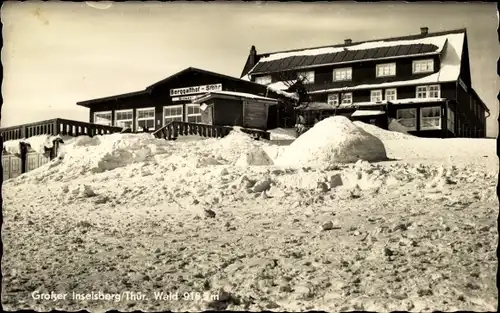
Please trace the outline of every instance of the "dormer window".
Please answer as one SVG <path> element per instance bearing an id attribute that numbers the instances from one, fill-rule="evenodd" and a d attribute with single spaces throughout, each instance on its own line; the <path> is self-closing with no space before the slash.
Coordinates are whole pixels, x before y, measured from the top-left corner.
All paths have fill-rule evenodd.
<path id="1" fill-rule="evenodd" d="M 414 60 L 412 65 L 413 69 L 413 74 L 426 73 L 430 73 L 434 72 L 434 60 L 432 59 L 427 59 L 423 60 Z"/>
<path id="2" fill-rule="evenodd" d="M 306 71 L 304 72 L 298 72 L 297 75 L 298 79 L 303 80 L 301 81 L 305 84 L 314 84 L 315 78 L 315 72 L 313 71 Z"/>
<path id="3" fill-rule="evenodd" d="M 382 90 L 372 90 L 370 96 L 370 102 L 381 102 L 382 100 Z"/>
<path id="4" fill-rule="evenodd" d="M 268 85 L 272 83 L 272 79 L 270 75 L 265 75 L 267 76 L 263 76 L 255 77 L 255 82 L 262 85 Z"/>
<path id="5" fill-rule="evenodd" d="M 333 72 L 333 81 L 347 81 L 352 80 L 352 68 L 350 67 L 348 68 L 344 68 L 334 69 Z"/>
<path id="6" fill-rule="evenodd" d="M 396 63 L 387 63 L 383 64 L 380 64 L 376 65 L 376 77 L 382 77 L 395 76 L 396 74 Z"/>

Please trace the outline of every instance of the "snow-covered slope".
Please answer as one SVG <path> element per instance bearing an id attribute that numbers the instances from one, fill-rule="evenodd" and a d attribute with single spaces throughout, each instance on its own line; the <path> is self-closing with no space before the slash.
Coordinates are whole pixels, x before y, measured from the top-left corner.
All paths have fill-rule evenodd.
<path id="1" fill-rule="evenodd" d="M 384 131 L 369 127 L 363 132 L 354 125 L 335 118 L 320 125 L 315 131 L 333 129 L 381 142 L 390 161 L 371 163 L 365 161 L 343 164 L 329 161 L 318 167 L 274 164 L 280 155 L 293 150 L 305 157 L 308 150 L 256 141 L 237 131 L 222 139 L 168 142 L 142 134 L 116 134 L 91 138 L 81 137 L 66 143 L 61 157 L 36 170 L 4 182 L 2 285 L 2 305 L 9 310 L 31 308 L 41 311 L 56 309 L 102 312 L 110 309 L 160 311 L 245 310 L 334 311 L 357 310 L 384 311 L 452 311 L 459 310 L 496 311 L 497 295 L 495 276 L 497 265 L 496 255 L 498 201 L 496 195 L 498 164 L 495 139 L 394 139 Z M 120 301 L 74 300 L 71 294 L 98 292 L 123 295 Z M 67 299 L 55 301 L 32 298 L 32 291 L 69 293 Z M 140 301 L 126 297 L 124 290 L 139 291 L 148 298 Z M 178 295 L 179 301 L 154 298 L 166 290 Z M 325 151 L 335 151 L 333 138 L 326 136 Z"/>

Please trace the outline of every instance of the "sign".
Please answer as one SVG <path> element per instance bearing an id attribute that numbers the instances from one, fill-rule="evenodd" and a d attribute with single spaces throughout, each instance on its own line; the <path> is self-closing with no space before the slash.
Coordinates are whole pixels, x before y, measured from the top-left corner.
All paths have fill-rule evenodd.
<path id="1" fill-rule="evenodd" d="M 459 83 L 462 88 L 466 91 L 467 91 L 467 87 L 461 78 L 459 78 Z"/>
<path id="2" fill-rule="evenodd" d="M 172 101 L 190 101 L 194 100 L 200 96 L 201 95 L 195 95 L 193 96 L 186 96 L 176 97 L 172 97 Z"/>
<path id="3" fill-rule="evenodd" d="M 213 84 L 209 85 L 195 86 L 182 88 L 172 89 L 170 91 L 170 96 L 179 96 L 192 94 L 203 93 L 213 91 L 217 91 L 222 90 L 222 84 Z"/>

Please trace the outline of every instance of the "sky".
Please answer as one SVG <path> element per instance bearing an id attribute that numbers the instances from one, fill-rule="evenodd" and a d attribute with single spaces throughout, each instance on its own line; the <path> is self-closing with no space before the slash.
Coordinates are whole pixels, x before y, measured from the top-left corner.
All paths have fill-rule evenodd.
<path id="1" fill-rule="evenodd" d="M 1 54 L 4 73 L 2 88 L 3 103 L 1 126 L 5 127 L 59 117 L 88 122 L 88 109 L 77 106 L 75 102 L 140 90 L 181 70 L 190 66 L 239 77 L 251 47 L 255 45 L 258 53 L 343 43 L 344 39 L 351 38 L 353 42 L 380 38 L 418 34 L 421 27 L 429 27 L 429 32 L 467 28 L 472 80 L 473 87 L 491 110 L 491 116 L 487 121 L 487 135 L 495 137 L 498 132 L 498 95 L 500 80 L 495 70 L 500 51 L 497 33 L 498 18 L 495 3 L 406 3 L 402 2 L 366 3 L 344 2 L 290 3 L 266 2 L 169 2 L 132 2 L 91 5 L 84 2 L 9 2 L 3 4 L 1 12 L 4 45 Z"/>

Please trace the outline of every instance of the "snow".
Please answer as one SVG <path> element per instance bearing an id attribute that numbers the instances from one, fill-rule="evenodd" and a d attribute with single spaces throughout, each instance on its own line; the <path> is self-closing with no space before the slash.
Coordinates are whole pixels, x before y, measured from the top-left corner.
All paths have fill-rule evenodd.
<path id="1" fill-rule="evenodd" d="M 295 100 L 298 100 L 298 95 L 294 93 L 283 91 L 285 90 L 289 89 L 288 88 L 284 82 L 277 82 L 267 85 L 267 87 L 268 89 L 276 93 Z"/>
<path id="2" fill-rule="evenodd" d="M 275 82 L 268 85 L 267 86 L 270 90 L 277 91 L 284 91 L 288 89 L 289 89 L 290 85 L 295 83 L 296 81 L 297 80 L 293 80 L 291 81 L 286 83 L 282 81 Z"/>
<path id="3" fill-rule="evenodd" d="M 496 139 L 449 139 L 409 138 L 359 122 L 349 123 L 342 119 L 318 124 L 288 146 L 277 146 L 263 140 L 257 141 L 236 130 L 224 138 L 183 141 L 166 141 L 142 134 L 118 134 L 66 140 L 60 157 L 36 170 L 3 182 L 2 265 L 2 306 L 8 310 L 30 309 L 104 312 L 109 310 L 180 311 L 228 310 L 249 311 L 362 311 L 497 311 L 496 273 L 498 264 L 496 255 L 498 202 L 496 191 L 498 166 Z M 310 132 L 320 132 L 329 145 L 339 140 L 319 129 L 345 135 L 364 134 L 359 128 L 379 137 L 389 160 L 371 163 L 364 161 L 349 164 L 322 162 L 322 166 L 278 165 L 276 159 L 302 145 L 311 147 L 318 137 L 290 148 Z M 149 298 L 142 301 L 122 297 L 121 301 L 81 301 L 72 299 L 72 293 L 100 292 L 123 295 L 124 290 L 139 291 Z M 69 293 L 66 300 L 35 300 L 32 291 Z M 155 301 L 154 292 L 170 291 L 179 295 L 179 301 Z M 185 292 L 220 297 L 216 299 L 181 300 Z M 274 162 L 262 165 L 266 155 Z"/>
<path id="4" fill-rule="evenodd" d="M 392 127 L 398 129 L 398 131 L 394 130 L 385 130 L 374 125 L 366 123 L 359 121 L 355 121 L 353 122 L 356 126 L 361 128 L 366 131 L 383 141 L 392 140 L 407 140 L 422 139 L 419 137 L 413 136 L 403 132 L 404 126 L 394 121 L 394 119 L 391 123 Z"/>
<path id="5" fill-rule="evenodd" d="M 26 143 L 30 145 L 31 149 L 39 153 L 44 154 L 45 152 L 45 148 L 52 148 L 55 140 L 60 139 L 64 139 L 60 136 L 44 135 L 37 135 L 39 136 L 34 136 L 24 139 L 4 141 L 4 147 L 7 152 L 11 154 L 20 154 L 20 143 Z"/>
<path id="6" fill-rule="evenodd" d="M 285 128 L 287 129 L 279 128 L 275 128 L 277 129 L 272 129 L 267 131 L 270 133 L 270 140 L 293 140 L 297 138 L 297 133 L 295 128 Z"/>
<path id="7" fill-rule="evenodd" d="M 390 131 L 397 132 L 405 134 L 408 134 L 409 129 L 403 125 L 399 123 L 396 119 L 392 118 L 389 119 L 388 130 Z M 415 138 L 417 138 L 416 136 Z"/>
<path id="8" fill-rule="evenodd" d="M 440 53 L 449 39 L 464 34 L 449 34 L 451 35 L 435 36 L 413 40 L 385 41 L 379 41 L 369 42 L 342 47 L 331 47 L 310 49 L 288 52 L 274 53 L 266 57 L 262 57 L 258 62 L 265 62 L 272 61 L 294 56 L 309 56 L 341 52 L 345 50 L 351 51 L 372 49 L 373 48 L 389 47 L 401 45 L 422 44 L 432 44 L 438 47 L 436 51 L 429 53 L 423 53 L 418 55 L 426 55 Z"/>
<path id="9" fill-rule="evenodd" d="M 276 160 L 276 163 L 281 165 L 328 166 L 337 163 L 344 163 L 355 162 L 359 160 L 376 161 L 386 160 L 387 158 L 383 143 L 377 138 L 371 134 L 359 128 L 346 117 L 342 116 L 334 116 L 325 119 L 319 122 L 312 128 L 295 140 L 287 149 L 281 157 Z"/>
<path id="10" fill-rule="evenodd" d="M 359 116 L 366 116 L 379 115 L 383 115 L 387 113 L 385 111 L 375 110 L 357 110 L 350 116 L 354 117 Z"/>

